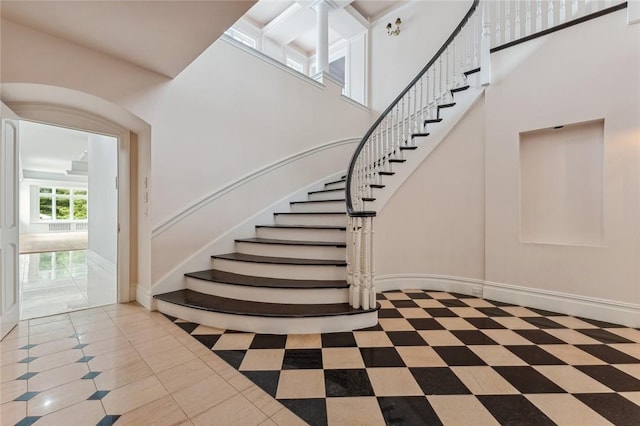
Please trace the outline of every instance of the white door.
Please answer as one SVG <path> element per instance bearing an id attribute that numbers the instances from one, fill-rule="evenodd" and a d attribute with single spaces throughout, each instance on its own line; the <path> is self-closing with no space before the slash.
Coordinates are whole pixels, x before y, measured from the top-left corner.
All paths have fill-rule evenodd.
<path id="1" fill-rule="evenodd" d="M 19 280 L 19 250 L 18 243 L 19 239 L 18 196 L 18 166 L 19 162 L 18 129 L 17 116 L 3 104 L 1 104 L 2 111 L 1 130 L 0 165 L 0 290 L 0 338 L 4 338 L 18 322 L 20 313 Z"/>

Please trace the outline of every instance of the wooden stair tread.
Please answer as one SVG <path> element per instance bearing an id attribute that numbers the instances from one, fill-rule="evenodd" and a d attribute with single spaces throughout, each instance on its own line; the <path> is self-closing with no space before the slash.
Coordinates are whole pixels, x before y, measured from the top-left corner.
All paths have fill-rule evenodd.
<path id="1" fill-rule="evenodd" d="M 348 288 L 348 283 L 344 280 L 305 280 L 287 279 L 264 277 L 244 275 L 213 269 L 208 270 L 200 271 L 185 274 L 185 276 L 201 280 L 227 284 L 255 287 L 293 289 L 307 289 L 330 288 Z"/>
<path id="2" fill-rule="evenodd" d="M 331 188 L 333 189 L 328 189 L 313 191 L 308 192 L 308 194 L 312 194 L 329 192 L 336 191 L 343 191 L 346 189 L 344 188 Z"/>
<path id="3" fill-rule="evenodd" d="M 310 229 L 331 230 L 342 230 L 346 231 L 346 226 L 317 225 L 297 225 L 278 224 L 274 225 L 256 225 L 256 228 L 271 228 L 294 229 Z"/>
<path id="4" fill-rule="evenodd" d="M 266 317 L 287 317 L 291 318 L 351 315 L 375 311 L 379 309 L 379 303 L 375 308 L 367 310 L 353 308 L 346 303 L 326 304 L 295 304 L 267 303 L 239 300 L 210 295 L 186 289 L 153 296 L 155 299 L 199 310 L 229 314 Z"/>
<path id="5" fill-rule="evenodd" d="M 326 200 L 314 200 L 300 201 L 296 201 L 290 202 L 291 205 L 298 204 L 318 203 L 335 202 L 346 202 L 346 199 L 328 199 Z"/>
<path id="6" fill-rule="evenodd" d="M 214 259 L 219 259 L 237 261 L 254 263 L 277 264 L 299 265 L 306 266 L 346 266 L 346 260 L 309 259 L 299 258 L 274 257 L 253 255 L 241 253 L 228 253 L 226 254 L 216 255 L 210 256 Z"/>
<path id="7" fill-rule="evenodd" d="M 234 241 L 238 242 L 257 243 L 262 244 L 285 245 L 312 246 L 342 247 L 346 247 L 346 243 L 342 242 L 311 241 L 297 240 L 286 240 L 276 239 L 260 238 L 254 237 L 256 238 L 251 238 L 237 239 Z"/>
<path id="8" fill-rule="evenodd" d="M 327 215 L 345 215 L 345 212 L 334 212 L 330 211 L 326 212 L 322 211 L 316 211 L 312 212 L 275 212 L 274 215 Z"/>

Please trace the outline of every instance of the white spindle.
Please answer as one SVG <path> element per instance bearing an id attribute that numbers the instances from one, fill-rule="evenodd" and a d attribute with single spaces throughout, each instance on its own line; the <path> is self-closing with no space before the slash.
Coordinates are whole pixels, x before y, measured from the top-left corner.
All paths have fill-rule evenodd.
<path id="1" fill-rule="evenodd" d="M 491 63 L 490 59 L 491 39 L 490 29 L 491 25 L 490 20 L 490 14 L 489 7 L 486 2 L 483 2 L 483 15 L 481 43 L 480 62 L 481 60 L 480 69 L 481 67 L 480 76 L 480 81 L 482 85 L 488 85 L 491 80 Z"/>
<path id="2" fill-rule="evenodd" d="M 559 14 L 559 24 L 564 23 L 566 20 L 566 0 L 562 0 L 560 1 Z"/>
<path id="3" fill-rule="evenodd" d="M 520 5 L 520 1 L 516 0 L 515 5 L 515 23 L 514 36 L 514 40 L 518 40 L 521 36 L 521 26 Z"/>
<path id="4" fill-rule="evenodd" d="M 363 283 L 361 304 L 363 309 L 369 309 L 371 285 L 371 268 L 369 255 L 371 242 L 371 232 L 370 228 L 371 224 L 371 219 L 368 217 L 363 219 L 362 224 L 363 228 L 362 237 L 363 241 L 361 247 L 362 247 L 361 256 L 361 262 L 363 273 Z"/>
<path id="5" fill-rule="evenodd" d="M 547 10 L 547 28 L 552 28 L 554 25 L 554 7 L 553 2 L 554 1 L 550 0 L 548 1 Z"/>
<path id="6" fill-rule="evenodd" d="M 504 30 L 504 43 L 508 43 L 511 39 L 511 27 L 510 6 L 510 2 L 511 1 L 507 0 L 505 2 L 505 16 L 504 23 L 505 21 Z"/>
<path id="7" fill-rule="evenodd" d="M 424 117 L 423 111 L 424 105 L 424 79 L 427 78 L 427 89 L 428 87 L 428 72 L 420 78 L 419 100 L 420 98 L 419 107 L 419 115 L 416 121 L 418 126 L 418 134 L 421 130 L 423 125 Z"/>
<path id="8" fill-rule="evenodd" d="M 572 1 L 571 10 L 571 14 L 572 18 L 574 18 L 578 16 L 579 12 L 579 4 L 578 0 L 574 0 Z"/>
<path id="9" fill-rule="evenodd" d="M 536 32 L 538 32 L 542 31 L 543 27 L 542 26 L 542 0 L 537 0 L 536 9 L 536 24 L 535 29 L 536 27 Z"/>
<path id="10" fill-rule="evenodd" d="M 590 13 L 592 10 L 592 1 L 590 0 L 585 0 L 584 5 L 584 13 L 585 15 Z"/>
<path id="11" fill-rule="evenodd" d="M 495 32 L 494 36 L 495 40 L 494 46 L 500 46 L 502 43 L 501 20 L 501 8 L 502 2 L 496 0 L 495 5 Z"/>
<path id="12" fill-rule="evenodd" d="M 531 5 L 531 0 L 526 0 L 525 7 L 525 35 L 527 36 L 531 34 L 532 32 L 532 26 Z"/>
<path id="13" fill-rule="evenodd" d="M 450 74 L 451 76 L 450 63 L 450 48 L 448 47 L 445 52 L 445 78 L 446 76 L 445 86 L 443 94 L 443 103 L 448 103 L 449 99 L 451 84 L 451 79 Z"/>
<path id="14" fill-rule="evenodd" d="M 474 68 L 480 66 L 480 58 L 479 60 L 480 49 L 479 45 L 480 41 L 479 33 L 480 35 L 479 13 L 474 13 L 474 25 L 473 38 L 474 36 L 473 62 Z M 483 7 L 484 9 L 484 2 Z"/>

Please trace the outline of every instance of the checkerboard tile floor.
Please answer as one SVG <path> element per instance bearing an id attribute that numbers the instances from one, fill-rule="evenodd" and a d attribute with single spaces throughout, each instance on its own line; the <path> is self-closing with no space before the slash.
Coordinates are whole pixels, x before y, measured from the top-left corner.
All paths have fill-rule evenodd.
<path id="1" fill-rule="evenodd" d="M 640 424 L 640 330 L 603 322 L 501 303 L 453 293 L 406 290 L 378 294 L 380 323 L 372 328 L 351 332 L 307 335 L 265 335 L 216 329 L 172 318 L 176 324 L 281 403 L 311 425 L 392 424 L 396 425 L 443 424 L 593 425 L 610 424 L 636 426 Z"/>

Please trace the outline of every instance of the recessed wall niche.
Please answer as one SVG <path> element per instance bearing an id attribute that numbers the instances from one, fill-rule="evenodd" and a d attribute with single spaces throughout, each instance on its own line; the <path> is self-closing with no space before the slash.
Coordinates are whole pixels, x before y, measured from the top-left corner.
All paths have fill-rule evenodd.
<path id="1" fill-rule="evenodd" d="M 520 133 L 519 143 L 520 153 L 520 234 L 522 242 L 590 246 L 602 246 L 603 235 L 604 119 L 591 121 Z"/>

